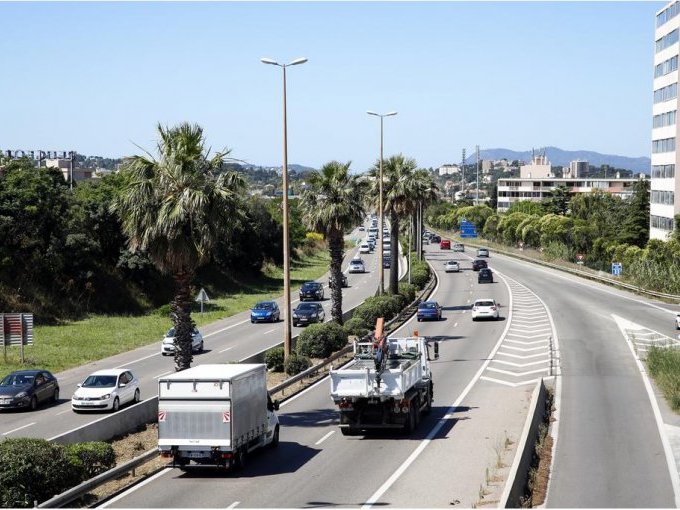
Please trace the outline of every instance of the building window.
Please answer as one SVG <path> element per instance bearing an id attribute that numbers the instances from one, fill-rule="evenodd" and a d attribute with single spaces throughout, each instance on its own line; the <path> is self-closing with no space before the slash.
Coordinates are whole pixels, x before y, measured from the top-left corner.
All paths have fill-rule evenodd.
<path id="1" fill-rule="evenodd" d="M 675 138 L 666 138 L 668 139 L 652 140 L 652 153 L 660 153 L 671 152 L 675 151 Z"/>
<path id="2" fill-rule="evenodd" d="M 660 216 L 656 216 L 652 215 L 650 218 L 651 227 L 659 229 L 668 231 L 670 232 L 674 230 L 674 222 L 672 218 L 668 218 Z"/>
<path id="3" fill-rule="evenodd" d="M 654 104 L 658 103 L 668 101 L 677 97 L 677 82 L 672 84 L 661 88 L 654 91 Z"/>
<path id="4" fill-rule="evenodd" d="M 665 49 L 678 42 L 679 38 L 678 39 L 679 33 L 678 29 L 675 29 L 656 41 L 656 54 L 664 49 Z"/>
<path id="5" fill-rule="evenodd" d="M 661 26 L 676 16 L 677 16 L 680 10 L 680 5 L 678 2 L 674 2 L 674 3 L 664 10 L 657 15 L 656 20 L 656 26 L 657 28 Z"/>
<path id="6" fill-rule="evenodd" d="M 675 178 L 675 164 L 670 164 L 668 165 L 656 165 L 652 166 L 651 173 L 652 178 Z"/>
<path id="7" fill-rule="evenodd" d="M 657 128 L 662 127 L 676 125 L 676 114 L 677 110 L 671 111 L 656 115 L 653 118 L 653 128 Z"/>
<path id="8" fill-rule="evenodd" d="M 674 205 L 674 192 L 670 191 L 665 191 L 651 190 L 651 203 L 657 204 L 668 205 Z"/>
<path id="9" fill-rule="evenodd" d="M 678 56 L 675 56 L 655 66 L 654 78 L 659 78 L 657 77 L 663 76 L 678 69 Z"/>

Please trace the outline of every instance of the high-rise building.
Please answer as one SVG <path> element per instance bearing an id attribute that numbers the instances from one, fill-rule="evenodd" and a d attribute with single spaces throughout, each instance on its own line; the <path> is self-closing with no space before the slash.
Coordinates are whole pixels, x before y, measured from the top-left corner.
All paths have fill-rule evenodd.
<path id="1" fill-rule="evenodd" d="M 666 240 L 674 228 L 674 216 L 680 212 L 680 181 L 676 177 L 676 166 L 679 162 L 676 147 L 679 135 L 676 119 L 678 104 L 678 60 L 680 53 L 679 35 L 680 31 L 680 2 L 673 1 L 657 12 L 655 28 L 655 42 L 653 92 L 653 122 L 651 156 L 650 238 Z"/>
<path id="2" fill-rule="evenodd" d="M 588 161 L 575 160 L 570 162 L 569 167 L 564 170 L 564 177 L 577 178 L 586 176 L 589 168 L 589 164 Z"/>

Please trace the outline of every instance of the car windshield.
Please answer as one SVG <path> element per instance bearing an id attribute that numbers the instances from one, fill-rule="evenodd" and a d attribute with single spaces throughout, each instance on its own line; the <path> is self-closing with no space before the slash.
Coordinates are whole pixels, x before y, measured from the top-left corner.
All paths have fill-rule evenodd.
<path id="1" fill-rule="evenodd" d="M 490 307 L 495 305 L 494 301 L 477 301 L 475 304 L 475 306 L 482 307 Z"/>
<path id="2" fill-rule="evenodd" d="M 448 261 L 448 264 L 451 265 L 455 265 L 458 263 L 455 261 Z"/>
<path id="3" fill-rule="evenodd" d="M 34 374 L 8 374 L 0 383 L 1 386 L 16 386 L 20 385 L 31 384 L 34 378 Z"/>
<path id="4" fill-rule="evenodd" d="M 86 388 L 99 387 L 111 387 L 116 386 L 117 376 L 113 375 L 91 375 L 83 382 L 82 387 Z"/>
<path id="5" fill-rule="evenodd" d="M 255 309 L 268 310 L 272 310 L 273 308 L 273 303 L 271 302 L 260 302 L 255 305 Z"/>
<path id="6" fill-rule="evenodd" d="M 422 303 L 420 306 L 421 309 L 434 309 L 437 307 L 436 303 L 429 303 L 425 302 L 427 303 Z"/>
<path id="7" fill-rule="evenodd" d="M 166 337 L 174 337 L 175 335 L 175 330 L 174 328 L 170 328 L 166 334 Z"/>
<path id="8" fill-rule="evenodd" d="M 303 303 L 298 305 L 297 310 L 300 311 L 316 311 L 318 307 L 316 304 L 312 303 Z"/>
<path id="9" fill-rule="evenodd" d="M 308 282 L 308 283 L 303 284 L 302 288 L 304 289 L 302 290 L 316 290 L 320 284 L 312 282 Z"/>

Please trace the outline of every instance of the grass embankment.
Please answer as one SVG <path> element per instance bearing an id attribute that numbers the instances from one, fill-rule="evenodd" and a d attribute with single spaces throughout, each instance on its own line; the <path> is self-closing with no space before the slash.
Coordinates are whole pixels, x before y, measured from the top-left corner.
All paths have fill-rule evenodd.
<path id="1" fill-rule="evenodd" d="M 671 409 L 676 412 L 680 412 L 680 350 L 672 348 L 653 346 L 648 353 L 646 362 L 650 374 L 659 388 L 661 389 Z"/>
<path id="2" fill-rule="evenodd" d="M 21 364 L 19 347 L 8 347 L 0 365 L 0 378 L 14 370 L 37 367 L 58 372 L 150 344 L 158 343 L 171 324 L 166 309 L 141 316 L 92 316 L 86 319 L 57 326 L 36 326 L 34 330 L 34 345 L 25 347 L 25 364 Z M 228 293 L 213 296 L 210 287 L 206 287 L 211 302 L 204 304 L 204 313 L 200 314 L 200 304 L 195 303 L 192 317 L 199 327 L 249 309 L 259 300 L 279 298 L 283 291 L 282 269 L 274 266 L 266 266 L 262 277 L 250 281 L 234 280 Z M 305 256 L 291 262 L 291 292 L 305 281 L 317 279 L 328 270 L 329 258 L 327 251 L 321 250 L 313 255 Z"/>

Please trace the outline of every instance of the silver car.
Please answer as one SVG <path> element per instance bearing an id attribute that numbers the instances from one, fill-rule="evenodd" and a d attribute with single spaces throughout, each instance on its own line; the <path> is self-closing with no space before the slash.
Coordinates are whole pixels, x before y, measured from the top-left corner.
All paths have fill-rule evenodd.
<path id="1" fill-rule="evenodd" d="M 365 271 L 365 267 L 364 263 L 362 259 L 354 259 L 350 262 L 349 269 L 349 273 L 364 273 Z"/>
<path id="2" fill-rule="evenodd" d="M 166 334 L 162 341 L 161 348 L 161 353 L 163 356 L 168 355 L 174 355 L 175 351 L 175 329 L 173 326 Z M 192 352 L 199 353 L 203 352 L 204 347 L 203 338 L 198 329 L 194 327 L 192 334 Z"/>
<path id="3" fill-rule="evenodd" d="M 477 299 L 474 303 L 471 310 L 472 320 L 475 321 L 478 319 L 488 319 L 499 320 L 499 304 L 494 299 L 488 298 L 484 299 Z"/>
<path id="4" fill-rule="evenodd" d="M 459 272 L 460 270 L 460 266 L 458 262 L 453 260 L 452 260 L 445 262 L 445 272 L 449 273 L 450 272 Z"/>

